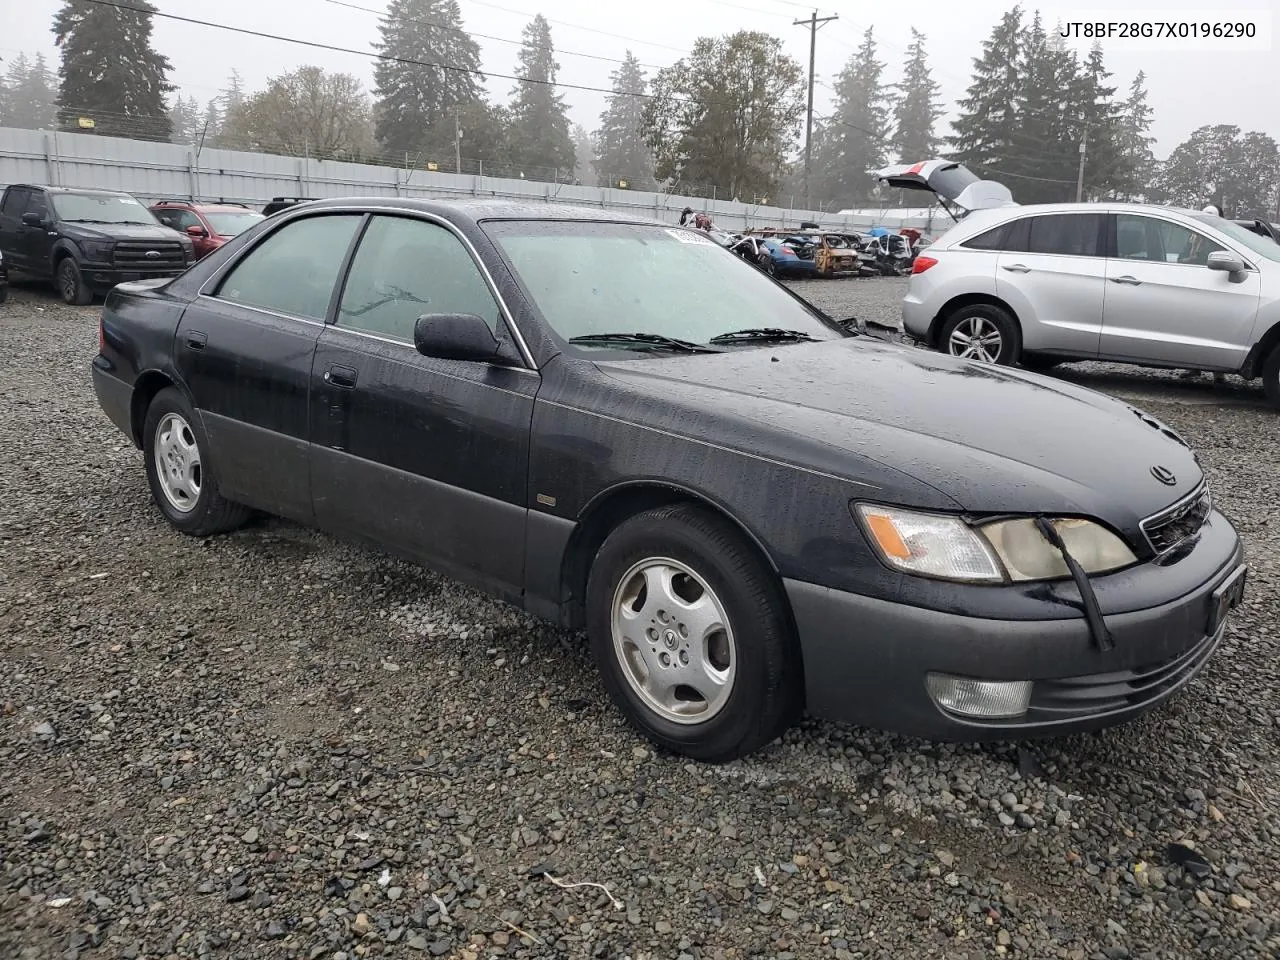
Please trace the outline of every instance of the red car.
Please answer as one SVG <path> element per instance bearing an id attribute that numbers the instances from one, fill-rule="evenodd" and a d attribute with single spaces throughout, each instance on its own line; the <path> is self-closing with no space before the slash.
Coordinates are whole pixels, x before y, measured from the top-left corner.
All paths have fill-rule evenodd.
<path id="1" fill-rule="evenodd" d="M 234 203 L 206 203 L 183 200 L 165 200 L 153 204 L 149 209 L 162 224 L 190 236 L 194 244 L 194 252 L 197 260 L 202 258 L 240 233 L 264 219 L 262 215 L 242 204 Z"/>

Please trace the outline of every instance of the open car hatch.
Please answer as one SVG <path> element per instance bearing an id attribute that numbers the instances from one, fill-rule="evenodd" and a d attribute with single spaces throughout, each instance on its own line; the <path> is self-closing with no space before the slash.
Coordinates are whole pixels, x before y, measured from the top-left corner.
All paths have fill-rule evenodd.
<path id="1" fill-rule="evenodd" d="M 881 181 L 893 188 L 929 191 L 935 194 L 944 207 L 955 218 L 952 205 L 965 213 L 974 210 L 1018 205 L 1007 187 L 997 181 L 980 179 L 967 168 L 956 162 L 943 159 L 934 159 L 909 165 L 905 164 L 886 167 L 872 173 Z"/>

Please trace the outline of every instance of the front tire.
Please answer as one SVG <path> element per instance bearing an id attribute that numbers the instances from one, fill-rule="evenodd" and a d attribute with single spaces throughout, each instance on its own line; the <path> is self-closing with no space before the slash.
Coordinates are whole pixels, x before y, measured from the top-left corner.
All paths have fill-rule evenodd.
<path id="1" fill-rule="evenodd" d="M 776 278 L 777 272 L 777 268 L 771 256 L 762 253 L 758 258 L 757 262 L 760 268 L 769 275 Z"/>
<path id="2" fill-rule="evenodd" d="M 80 268 L 73 257 L 67 256 L 59 263 L 57 271 L 57 284 L 58 290 L 64 302 L 70 305 L 82 306 L 87 305 L 92 301 L 92 291 L 84 281 Z"/>
<path id="3" fill-rule="evenodd" d="M 719 516 L 687 503 L 648 510 L 625 521 L 608 536 L 594 559 L 588 581 L 586 599 L 587 628 L 592 654 L 611 698 L 632 724 L 659 746 L 701 761 L 720 764 L 748 754 L 778 737 L 798 719 L 804 702 L 800 657 L 779 581 L 737 530 Z"/>
<path id="4" fill-rule="evenodd" d="M 171 387 L 157 393 L 147 410 L 143 433 L 146 470 L 153 499 L 169 523 L 182 532 L 192 536 L 203 537 L 236 529 L 247 521 L 250 514 L 248 508 L 225 499 L 219 494 L 214 472 L 209 462 L 208 441 L 190 404 L 182 393 Z"/>
<path id="5" fill-rule="evenodd" d="M 1021 354 L 1020 331 L 1012 315 L 1006 310 L 994 304 L 981 303 L 958 308 L 951 313 L 940 330 L 938 344 L 942 351 L 956 357 L 1007 366 L 1017 364 Z"/>
<path id="6" fill-rule="evenodd" d="M 1276 344 L 1272 349 L 1263 365 L 1262 372 L 1263 385 L 1267 397 L 1273 406 L 1280 408 L 1280 344 Z"/>

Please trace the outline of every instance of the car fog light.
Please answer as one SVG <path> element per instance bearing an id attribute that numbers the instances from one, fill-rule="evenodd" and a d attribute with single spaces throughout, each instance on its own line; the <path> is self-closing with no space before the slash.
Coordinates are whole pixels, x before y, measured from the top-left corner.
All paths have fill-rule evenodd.
<path id="1" fill-rule="evenodd" d="M 1026 712 L 1032 691 L 1033 681 L 1013 681 L 1005 682 L 977 680 L 935 673 L 929 673 L 926 679 L 929 694 L 937 705 L 950 712 L 970 717 L 989 719 L 1018 717 Z"/>

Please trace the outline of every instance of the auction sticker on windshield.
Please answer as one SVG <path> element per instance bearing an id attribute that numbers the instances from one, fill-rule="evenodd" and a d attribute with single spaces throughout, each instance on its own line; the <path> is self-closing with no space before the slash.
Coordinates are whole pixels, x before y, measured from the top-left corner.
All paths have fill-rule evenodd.
<path id="1" fill-rule="evenodd" d="M 664 231 L 682 243 L 700 244 L 717 246 L 710 238 L 698 233 L 671 229 Z"/>

